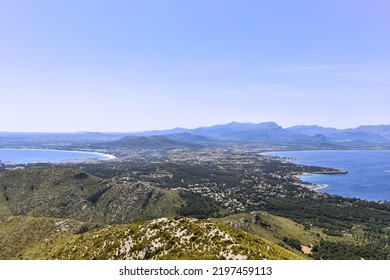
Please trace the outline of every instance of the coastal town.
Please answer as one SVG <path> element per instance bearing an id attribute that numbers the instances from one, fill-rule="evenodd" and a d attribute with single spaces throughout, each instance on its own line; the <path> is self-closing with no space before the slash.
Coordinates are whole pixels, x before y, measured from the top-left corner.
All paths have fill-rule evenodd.
<path id="1" fill-rule="evenodd" d="M 298 165 L 287 159 L 274 156 L 264 155 L 262 149 L 249 149 L 236 146 L 232 147 L 216 147 L 197 149 L 178 149 L 166 150 L 136 149 L 132 150 L 119 148 L 101 151 L 116 155 L 115 160 L 78 164 L 77 166 L 89 173 L 98 175 L 113 181 L 144 182 L 163 189 L 190 192 L 214 204 L 228 213 L 237 213 L 265 207 L 269 198 L 284 198 L 288 197 L 320 199 L 329 195 L 317 191 L 322 187 L 301 180 L 299 176 L 310 173 L 343 174 L 347 171 L 328 168 Z"/>

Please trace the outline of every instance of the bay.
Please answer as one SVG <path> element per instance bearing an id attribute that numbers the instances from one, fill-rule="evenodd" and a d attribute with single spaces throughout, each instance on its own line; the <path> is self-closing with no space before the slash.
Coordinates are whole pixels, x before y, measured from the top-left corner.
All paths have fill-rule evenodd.
<path id="1" fill-rule="evenodd" d="M 347 170 L 349 174 L 313 174 L 306 176 L 302 176 L 302 180 L 320 185 L 325 184 L 329 186 L 321 190 L 322 192 L 339 195 L 347 197 L 355 197 L 367 200 L 376 201 L 390 201 L 390 151 L 386 150 L 316 150 L 314 151 L 294 151 L 265 153 L 269 155 L 274 155 L 291 158 L 296 158 L 295 162 L 300 164 L 334 168 L 338 169 Z"/>
<path id="2" fill-rule="evenodd" d="M 5 164 L 9 163 L 22 164 L 42 162 L 57 163 L 74 162 L 78 162 L 94 160 L 108 160 L 116 157 L 110 155 L 96 152 L 73 151 L 67 150 L 56 150 L 34 149 L 0 149 L 0 161 Z"/>

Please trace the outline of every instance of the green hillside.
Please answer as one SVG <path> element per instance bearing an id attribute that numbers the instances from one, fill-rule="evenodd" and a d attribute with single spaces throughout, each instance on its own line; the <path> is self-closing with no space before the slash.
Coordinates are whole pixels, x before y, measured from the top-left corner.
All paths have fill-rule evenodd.
<path id="1" fill-rule="evenodd" d="M 126 225 L 104 226 L 88 231 L 98 225 L 82 223 L 77 221 L 45 218 L 17 217 L 3 217 L 1 221 L 0 234 L 0 246 L 7 249 L 1 250 L 0 257 L 4 259 L 120 259 L 271 259 L 301 259 L 301 257 L 271 242 L 240 230 L 218 223 L 207 220 L 200 220 L 193 218 L 163 218 Z"/>
<path id="2" fill-rule="evenodd" d="M 35 218 L 23 216 L 0 217 L 0 259 L 37 259 L 41 258 L 43 253 L 52 249 L 53 246 L 60 243 L 64 240 L 68 240 L 72 235 L 88 231 L 99 226 L 98 224 L 91 224 L 68 219 L 42 218 Z"/>
<path id="3" fill-rule="evenodd" d="M 76 169 L 62 169 L 29 169 L 0 172 L 0 216 L 23 215 L 38 217 L 70 218 L 82 221 L 104 223 L 126 223 L 137 220 L 176 215 L 181 205 L 182 200 L 177 192 L 161 189 L 146 182 L 136 182 L 123 180 L 103 180 Z"/>

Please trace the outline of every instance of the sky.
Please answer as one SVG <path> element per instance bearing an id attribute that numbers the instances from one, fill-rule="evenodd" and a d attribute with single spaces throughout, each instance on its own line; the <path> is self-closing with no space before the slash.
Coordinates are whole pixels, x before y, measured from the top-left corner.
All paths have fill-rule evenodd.
<path id="1" fill-rule="evenodd" d="M 390 124 L 390 0 L 272 0 L 135 0 L 91 1 L 83 0 L 45 1 L 0 0 L 0 131 L 51 132 L 74 132 L 78 131 L 127 132 L 181 127 L 192 128 L 236 121 L 257 123 L 273 121 L 284 127 L 296 125 L 317 125 L 340 128 L 350 128 L 362 125 Z"/>

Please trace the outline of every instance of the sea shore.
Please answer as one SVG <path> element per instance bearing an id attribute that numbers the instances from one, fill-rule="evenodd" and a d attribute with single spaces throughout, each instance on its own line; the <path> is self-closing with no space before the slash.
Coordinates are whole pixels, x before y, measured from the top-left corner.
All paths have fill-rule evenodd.
<path id="1" fill-rule="evenodd" d="M 33 149 L 29 148 L 17 149 L 3 148 L 5 149 L 0 149 L 0 163 L 6 165 L 32 164 L 37 163 L 73 163 L 102 161 L 110 160 L 114 160 L 118 157 L 104 152 L 87 150 L 76 150 L 54 149 Z"/>
<path id="2" fill-rule="evenodd" d="M 307 176 L 315 174 L 333 175 L 340 174 L 347 174 L 348 172 L 349 171 L 339 169 L 336 169 L 332 170 L 326 170 L 314 172 L 309 172 L 311 173 L 305 172 L 301 173 L 293 176 L 295 177 L 295 178 L 302 182 L 301 186 L 303 186 L 311 190 L 316 191 L 320 191 L 329 187 L 329 185 L 327 184 L 316 184 L 305 181 L 304 177 Z"/>

